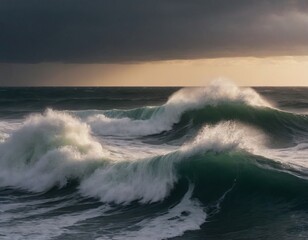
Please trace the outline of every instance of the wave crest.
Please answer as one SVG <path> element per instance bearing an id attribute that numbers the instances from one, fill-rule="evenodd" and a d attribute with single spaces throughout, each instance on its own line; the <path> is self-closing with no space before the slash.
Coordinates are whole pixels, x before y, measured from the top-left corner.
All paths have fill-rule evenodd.
<path id="1" fill-rule="evenodd" d="M 30 116 L 20 128 L 14 132 L 5 142 L 0 145 L 1 164 L 0 177 L 0 185 L 5 186 L 16 186 L 34 191 L 44 191 L 56 185 L 62 186 L 66 184 L 69 178 L 80 178 L 92 169 L 95 164 L 108 155 L 101 145 L 91 137 L 89 127 L 71 116 L 67 114 L 51 110 L 47 110 L 43 115 L 39 114 Z"/>
<path id="2" fill-rule="evenodd" d="M 156 134 L 160 133 L 164 131 L 168 131 L 172 129 L 173 125 L 179 122 L 183 114 L 188 111 L 202 108 L 206 106 L 214 106 L 228 102 L 229 103 L 237 103 L 259 107 L 270 107 L 272 106 L 251 88 L 240 88 L 232 83 L 225 81 L 219 80 L 212 82 L 209 86 L 202 88 L 183 88 L 172 95 L 167 102 L 167 103 L 154 110 L 150 118 L 145 120 L 133 119 L 128 117 L 114 118 L 110 118 L 103 114 L 96 114 L 88 117 L 87 121 L 95 132 L 103 135 L 124 136 L 142 136 Z"/>

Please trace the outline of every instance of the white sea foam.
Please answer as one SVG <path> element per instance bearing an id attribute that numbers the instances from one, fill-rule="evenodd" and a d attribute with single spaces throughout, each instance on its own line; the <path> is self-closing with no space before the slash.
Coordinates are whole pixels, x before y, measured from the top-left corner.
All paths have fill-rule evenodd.
<path id="1" fill-rule="evenodd" d="M 110 118 L 102 114 L 95 114 L 87 118 L 87 122 L 91 125 L 93 131 L 102 135 L 125 136 L 141 136 L 155 134 L 165 131 L 171 130 L 173 125 L 179 121 L 183 113 L 189 110 L 198 109 L 210 105 L 214 106 L 223 103 L 240 103 L 258 107 L 271 107 L 269 103 L 263 99 L 260 95 L 250 88 L 240 88 L 229 82 L 220 80 L 212 82 L 209 86 L 201 88 L 184 88 L 174 93 L 164 105 L 154 112 L 151 118 L 146 120 L 134 120 L 127 117 L 123 118 Z"/>
<path id="2" fill-rule="evenodd" d="M 11 120 L 9 121 L 0 121 L 0 143 L 3 142 L 9 137 L 10 133 L 19 128 L 22 123 L 19 121 L 15 120 Z"/>
<path id="3" fill-rule="evenodd" d="M 83 195 L 99 197 L 104 202 L 111 202 L 127 204 L 133 201 L 138 201 L 141 203 L 145 203 L 161 201 L 168 196 L 178 179 L 177 173 L 175 167 L 176 163 L 181 161 L 190 159 L 189 157 L 196 154 L 200 154 L 208 152 L 222 152 L 240 149 L 252 152 L 257 151 L 260 146 L 265 146 L 267 139 L 263 133 L 251 127 L 235 122 L 223 122 L 213 126 L 205 126 L 199 133 L 193 141 L 184 145 L 174 152 L 152 158 L 141 159 L 133 161 L 128 161 L 118 162 L 97 170 L 85 180 L 81 182 L 80 189 Z"/>
<path id="4" fill-rule="evenodd" d="M 266 141 L 264 134 L 248 126 L 234 122 L 222 122 L 212 126 L 205 126 L 193 140 L 181 147 L 173 147 L 162 149 L 150 148 L 148 144 L 144 144 L 140 142 L 136 145 L 125 148 L 122 141 L 118 146 L 112 140 L 110 146 L 105 148 L 92 136 L 88 125 L 66 113 L 49 110 L 42 114 L 31 115 L 20 128 L 13 132 L 7 140 L 0 145 L 0 186 L 13 186 L 36 192 L 45 191 L 56 186 L 61 187 L 66 185 L 68 181 L 74 179 L 79 182 L 79 190 L 83 195 L 98 198 L 104 202 L 112 202 L 120 204 L 126 204 L 136 201 L 147 203 L 161 201 L 168 196 L 178 179 L 177 172 L 175 168 L 176 163 L 188 159 L 192 155 L 212 151 L 218 152 L 242 149 L 252 152 Z M 114 152 L 120 151 L 119 156 Z"/>
<path id="5" fill-rule="evenodd" d="M 300 143 L 296 145 L 291 147 L 281 148 L 269 149 L 271 148 L 260 148 L 254 153 L 256 154 L 275 161 L 276 162 L 283 164 L 283 165 L 286 169 L 284 170 L 291 169 L 292 169 L 302 173 L 304 173 L 305 178 L 307 178 L 308 170 L 308 164 L 307 160 L 308 150 L 308 143 Z M 299 176 L 298 174 L 294 174 L 294 175 Z"/>
<path id="6" fill-rule="evenodd" d="M 57 198 L 53 198 L 55 199 L 50 200 L 50 205 L 48 201 L 38 201 L 40 200 L 32 201 L 24 201 L 20 203 L 7 203 L 9 204 L 2 203 L 2 206 L 0 207 L 1 217 L 0 221 L 0 225 L 8 224 L 9 226 L 12 221 L 16 222 L 21 221 L 26 218 L 34 217 L 46 214 L 55 210 L 59 209 L 63 207 L 71 206 L 71 205 L 75 203 L 71 201 L 70 202 L 68 198 L 67 201 L 63 201 L 60 203 L 54 203 L 57 202 Z M 50 207 L 46 207 L 46 206 L 50 206 Z"/>
<path id="7" fill-rule="evenodd" d="M 148 143 L 141 142 L 143 141 L 135 138 L 133 139 L 125 139 L 110 137 L 105 137 L 101 140 L 104 145 L 104 149 L 108 150 L 111 158 L 120 161 L 136 161 L 137 159 L 141 159 L 152 158 L 156 156 L 165 155 L 172 152 L 177 150 L 179 146 L 168 145 L 170 144 L 163 144 L 155 145 Z"/>
<path id="8" fill-rule="evenodd" d="M 203 154 L 207 152 L 226 152 L 242 150 L 257 154 L 266 149 L 267 137 L 263 132 L 247 125 L 232 121 L 221 122 L 215 125 L 208 125 L 203 127 L 193 140 L 177 148 L 167 148 L 162 151 L 154 149 L 148 154 L 141 154 L 142 158 L 133 155 L 138 151 L 149 151 L 149 146 L 140 142 L 134 146 L 130 146 L 123 151 L 117 159 L 109 159 L 117 155 L 108 151 L 92 136 L 88 125 L 65 113 L 49 110 L 42 115 L 31 115 L 22 126 L 11 133 L 9 137 L 0 146 L 0 185 L 18 187 L 32 191 L 44 191 L 56 186 L 63 186 L 71 179 L 77 179 L 79 183 L 79 191 L 82 195 L 97 198 L 106 203 L 128 204 L 134 201 L 144 204 L 162 201 L 169 195 L 179 178 L 176 167 L 181 161 L 190 161 L 195 154 Z M 192 198 L 193 188 L 191 185 L 188 191 L 178 204 L 159 214 L 144 218 L 128 230 L 113 232 L 112 239 L 140 239 L 159 240 L 183 235 L 186 231 L 199 229 L 206 220 L 207 215 L 203 207 L 197 200 Z M 69 227 L 75 226 L 85 220 L 103 216 L 108 210 L 108 206 L 82 211 L 37 220 L 23 221 L 17 226 L 9 221 L 18 221 L 24 217 L 31 217 L 42 214 L 46 214 L 59 208 L 67 206 L 65 201 L 63 204 L 45 207 L 21 214 L 11 213 L 10 209 L 16 207 L 22 209 L 21 205 L 8 205 L 3 208 L 1 224 L 6 224 L 6 228 L 0 228 L 0 233 L 8 239 L 33 239 L 50 239 L 70 232 Z M 122 148 L 125 141 L 118 143 L 115 138 L 111 138 L 109 149 L 113 151 Z M 221 200 L 233 189 L 231 188 L 219 199 L 216 207 L 219 212 Z M 102 238 L 108 240 L 108 236 Z M 38 228 L 43 230 L 38 232 Z"/>
<path id="9" fill-rule="evenodd" d="M 5 227 L 0 227 L 0 233 L 1 239 L 6 240 L 32 240 L 53 239 L 62 235 L 68 232 L 68 228 L 73 226 L 77 226 L 81 222 L 85 220 L 105 215 L 105 213 L 111 208 L 107 205 L 104 205 L 97 208 L 75 212 L 54 216 L 47 218 L 32 218 L 31 220 L 25 221 L 23 218 L 23 221 L 18 221 L 5 225 Z"/>
<path id="10" fill-rule="evenodd" d="M 16 186 L 33 191 L 43 191 L 55 186 L 64 186 L 69 179 L 79 179 L 93 171 L 96 165 L 102 161 L 108 154 L 97 141 L 90 136 L 89 126 L 66 114 L 49 110 L 42 115 L 32 115 L 26 120 L 22 127 L 15 131 L 11 135 L 5 142 L 0 145 L 0 186 Z"/>
<path id="11" fill-rule="evenodd" d="M 179 150 L 188 155 L 209 151 L 219 152 L 224 151 L 229 151 L 235 149 L 240 149 L 255 155 L 261 156 L 281 164 L 288 169 L 298 170 L 300 172 L 307 174 L 308 170 L 307 156 L 308 152 L 308 143 L 299 143 L 294 146 L 282 148 L 269 148 L 270 139 L 265 133 L 260 130 L 244 124 L 232 121 L 225 122 L 221 122 L 215 125 L 204 126 L 191 143 L 187 143 Z M 277 168 L 278 171 L 284 171 L 284 167 L 280 168 Z"/>
<path id="12" fill-rule="evenodd" d="M 268 137 L 261 131 L 250 126 L 240 123 L 233 121 L 228 121 L 224 122 L 221 122 L 215 125 L 207 125 L 202 128 L 194 139 L 194 140 L 189 143 L 187 143 L 181 147 L 180 151 L 186 154 L 192 154 L 210 151 L 215 152 L 219 152 L 228 151 L 236 149 L 240 149 L 244 150 L 253 154 L 259 153 L 259 149 L 265 149 L 268 142 Z"/>
<path id="13" fill-rule="evenodd" d="M 210 151 L 215 152 L 231 151 L 241 149 L 251 153 L 273 159 L 296 167 L 307 168 L 306 160 L 307 145 L 303 144 L 287 149 L 270 149 L 266 147 L 268 139 L 263 132 L 247 125 L 232 121 L 222 122 L 215 125 L 204 126 L 193 140 L 180 147 L 173 146 L 161 148 L 138 142 L 130 141 L 111 139 L 104 148 L 99 141 L 91 136 L 89 126 L 66 113 L 49 110 L 42 115 L 38 114 L 30 116 L 22 126 L 11 132 L 9 137 L 0 145 L 0 186 L 8 186 L 17 187 L 36 192 L 45 191 L 56 186 L 61 187 L 66 185 L 68 181 L 74 179 L 79 181 L 79 190 L 83 195 L 98 198 L 104 202 L 113 202 L 121 204 L 126 204 L 136 201 L 143 203 L 162 201 L 168 196 L 178 179 L 177 172 L 175 168 L 176 163 L 189 159 L 192 155 L 205 153 Z M 294 152 L 294 157 L 289 154 Z"/>
<path id="14" fill-rule="evenodd" d="M 241 150 L 278 160 L 291 165 L 295 163 L 302 167 L 306 166 L 307 143 L 302 143 L 294 147 L 283 149 L 266 149 L 267 136 L 261 131 L 247 125 L 232 121 L 221 122 L 215 125 L 204 126 L 194 139 L 182 146 L 154 145 L 144 143 L 139 139 L 134 139 L 133 136 L 152 134 L 171 129 L 173 124 L 179 121 L 182 114 L 187 110 L 201 108 L 206 105 L 215 105 L 224 102 L 234 102 L 263 107 L 270 107 L 260 96 L 250 89 L 240 89 L 231 84 L 217 82 L 206 88 L 183 89 L 176 93 L 149 120 L 133 120 L 128 118 L 112 119 L 98 113 L 87 119 L 87 124 L 67 113 L 49 110 L 42 114 L 31 115 L 22 125 L 11 125 L 7 123 L 0 123 L 0 156 L 0 186 L 12 186 L 36 192 L 45 191 L 53 187 L 63 187 L 71 179 L 77 180 L 81 195 L 98 198 L 103 202 L 110 202 L 120 204 L 128 204 L 136 200 L 142 204 L 162 201 L 169 195 L 179 178 L 176 167 L 179 162 L 192 160 L 191 156 L 208 152 L 225 152 Z M 85 220 L 105 215 L 105 205 L 100 208 L 44 218 L 33 218 L 31 222 L 24 221 L 18 225 L 10 224 L 11 220 L 18 221 L 24 217 L 32 217 L 38 214 L 44 214 L 63 206 L 59 204 L 21 214 L 23 206 L 15 203 L 1 206 L 0 210 L 3 216 L 0 222 L 7 226 L 0 228 L 0 235 L 5 239 L 51 239 L 67 232 L 69 228 Z M 185 231 L 199 229 L 206 219 L 206 214 L 203 207 L 198 201 L 192 198 L 193 188 L 191 185 L 181 202 L 162 213 L 147 218 L 134 225 L 138 231 L 124 231 L 119 235 L 113 234 L 112 239 L 163 239 L 182 235 Z M 91 135 L 91 130 L 106 135 L 99 140 Z M 231 191 L 232 187 L 218 200 L 217 208 L 226 195 Z M 17 208 L 21 212 L 17 214 L 10 210 Z M 28 206 L 35 206 L 38 202 L 30 202 Z M 124 135 L 128 138 L 115 137 Z"/>
<path id="15" fill-rule="evenodd" d="M 134 159 L 131 152 L 125 160 L 122 152 L 121 158 L 115 160 L 110 158 L 115 155 L 106 150 L 99 142 L 90 135 L 90 129 L 88 125 L 65 113 L 49 110 L 42 114 L 31 115 L 20 128 L 13 132 L 7 140 L 0 144 L 0 186 L 12 186 L 36 192 L 45 191 L 56 186 L 61 187 L 66 185 L 68 181 L 74 179 L 80 182 L 80 190 L 85 195 L 99 197 L 106 202 L 127 203 L 137 199 L 143 202 L 154 202 L 163 199 L 169 192 L 173 185 L 175 177 L 171 160 L 168 168 L 168 161 L 156 163 L 152 156 L 163 150 L 158 149 L 146 154 L 149 158 L 137 160 L 144 154 L 136 155 L 137 147 L 129 149 L 135 153 Z M 156 188 L 155 192 L 150 192 L 149 184 Z M 159 164 L 153 168 L 151 164 Z M 149 152 L 148 147 L 144 151 Z"/>
<path id="16" fill-rule="evenodd" d="M 145 239 L 152 240 L 158 240 L 170 238 L 183 235 L 185 231 L 192 230 L 196 230 L 200 229 L 200 226 L 205 222 L 206 218 L 206 213 L 200 203 L 196 200 L 192 199 L 193 187 L 194 186 L 190 186 L 187 192 L 180 202 L 176 206 L 172 207 L 165 212 L 157 216 L 151 218 L 147 218 L 138 223 L 133 226 L 139 230 L 135 231 L 125 231 L 120 234 L 113 234 L 112 238 L 116 240 L 133 239 L 141 240 Z M 101 240 L 105 239 L 107 238 L 102 237 Z"/>
<path id="17" fill-rule="evenodd" d="M 148 203 L 162 201 L 169 193 L 173 188 L 174 185 L 177 180 L 176 172 L 174 170 L 174 155 L 168 155 L 155 159 L 155 158 L 124 162 L 119 162 L 96 170 L 93 174 L 80 183 L 80 190 L 83 195 L 88 196 L 97 197 L 104 202 L 114 202 L 120 204 L 127 204 L 133 201 L 138 201 L 141 203 Z"/>
<path id="18" fill-rule="evenodd" d="M 187 159 L 192 155 L 209 151 L 228 151 L 239 148 L 253 151 L 256 146 L 260 146 L 264 139 L 262 134 L 250 127 L 233 122 L 225 122 L 212 126 L 207 126 L 203 128 L 193 141 L 177 149 L 173 147 L 165 150 L 154 150 L 144 158 L 139 158 L 147 154 L 136 155 L 137 147 L 130 147 L 131 152 L 125 156 L 123 151 L 120 159 L 110 159 L 115 155 L 104 149 L 100 143 L 90 135 L 90 130 L 88 126 L 77 119 L 65 113 L 48 110 L 42 115 L 38 114 L 29 117 L 21 128 L 15 131 L 5 142 L 0 145 L 0 186 L 13 186 L 36 192 L 45 191 L 56 186 L 61 187 L 66 185 L 69 180 L 75 179 L 79 181 L 79 190 L 84 196 L 96 197 L 105 202 L 113 202 L 121 204 L 127 204 L 133 201 L 138 201 L 142 203 L 147 203 L 161 201 L 168 196 L 178 179 L 175 163 Z M 139 152 L 143 151 L 143 146 L 140 142 Z M 149 151 L 146 144 L 145 151 Z"/>

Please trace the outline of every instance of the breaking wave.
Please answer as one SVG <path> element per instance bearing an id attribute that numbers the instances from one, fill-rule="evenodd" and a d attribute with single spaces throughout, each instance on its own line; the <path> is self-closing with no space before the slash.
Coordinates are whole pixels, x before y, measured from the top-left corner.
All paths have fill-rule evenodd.
<path id="1" fill-rule="evenodd" d="M 156 107 L 145 107 L 129 110 L 88 111 L 80 112 L 57 111 L 49 109 L 41 114 L 32 114 L 22 123 L 10 127 L 5 123 L 0 123 L 0 188 L 5 189 L 16 189 L 33 193 L 43 193 L 62 190 L 71 191 L 87 199 L 97 199 L 111 207 L 152 206 L 169 203 L 164 212 L 131 224 L 133 229 L 111 237 L 114 239 L 145 239 L 162 239 L 178 236 L 189 230 L 198 230 L 208 217 L 219 212 L 226 198 L 233 194 L 239 196 L 237 204 L 245 204 L 245 199 L 257 203 L 262 197 L 277 199 L 282 202 L 289 200 L 303 202 L 307 197 L 307 186 L 308 166 L 304 158 L 308 152 L 307 144 L 300 141 L 308 135 L 308 116 L 286 112 L 275 108 L 250 88 L 241 89 L 232 84 L 218 81 L 205 88 L 184 88 L 172 95 L 164 105 Z M 90 211 L 82 219 L 99 216 Z M 296 153 L 297 158 L 287 157 L 287 152 Z M 224 206 L 231 209 L 234 203 L 230 202 Z M 104 210 L 104 214 L 112 214 L 108 210 Z"/>

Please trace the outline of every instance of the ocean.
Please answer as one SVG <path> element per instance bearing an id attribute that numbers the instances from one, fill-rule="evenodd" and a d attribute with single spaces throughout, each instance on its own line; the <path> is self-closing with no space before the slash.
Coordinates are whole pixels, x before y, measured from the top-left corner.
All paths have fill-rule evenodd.
<path id="1" fill-rule="evenodd" d="M 192 88 L 114 88 L 92 87 L 0 88 L 0 239 L 7 240 L 23 239 L 82 240 L 126 239 L 157 240 L 163 239 L 188 240 L 205 239 L 209 240 L 286 239 L 308 239 L 308 88 L 272 87 L 242 88 L 228 82 L 216 81 L 206 87 Z"/>

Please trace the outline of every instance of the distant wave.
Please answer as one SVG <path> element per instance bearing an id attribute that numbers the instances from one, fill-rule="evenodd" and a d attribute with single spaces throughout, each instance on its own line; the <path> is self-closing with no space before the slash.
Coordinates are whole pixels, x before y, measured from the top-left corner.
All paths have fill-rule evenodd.
<path id="1" fill-rule="evenodd" d="M 90 115 L 87 119 L 87 123 L 91 125 L 93 131 L 105 135 L 130 136 L 141 136 L 160 133 L 161 132 L 171 130 L 174 124 L 178 123 L 185 112 L 203 108 L 207 106 L 216 106 L 225 103 L 235 103 L 259 107 L 271 107 L 271 105 L 267 102 L 253 90 L 249 88 L 241 89 L 234 84 L 223 81 L 216 81 L 207 87 L 201 88 L 185 88 L 180 90 L 171 96 L 167 102 L 167 103 L 160 107 L 152 108 L 154 107 L 139 110 L 137 109 L 132 113 L 130 110 L 125 112 L 130 115 L 120 114 L 117 110 L 113 115 L 110 111 L 105 114 L 98 114 Z M 132 119 L 130 116 L 134 115 Z"/>
<path id="2" fill-rule="evenodd" d="M 34 115 L 28 118 L 22 127 L 17 130 L 4 142 L 0 146 L 1 159 L 0 182 L 1 187 L 15 187 L 37 192 L 46 191 L 54 187 L 64 187 L 71 181 L 77 180 L 80 184 L 79 189 L 83 195 L 100 198 L 102 202 L 129 203 L 136 200 L 142 203 L 161 201 L 170 194 L 178 180 L 187 176 L 179 174 L 178 169 L 186 162 L 194 162 L 195 157 L 203 154 L 224 153 L 227 158 L 233 158 L 232 153 L 244 151 L 248 155 L 261 153 L 260 149 L 264 148 L 266 141 L 266 135 L 259 131 L 247 126 L 234 122 L 222 122 L 217 125 L 204 127 L 191 142 L 185 144 L 177 150 L 166 154 L 144 159 L 113 159 L 108 151 L 94 138 L 90 134 L 90 128 L 79 120 L 65 113 L 49 110 L 42 115 Z M 284 167 L 272 167 L 279 171 Z M 254 165 L 253 160 L 250 164 Z"/>
<path id="3" fill-rule="evenodd" d="M 190 230 L 197 230 L 214 215 L 221 213 L 223 204 L 224 213 L 235 209 L 240 212 L 236 217 L 245 219 L 247 210 L 263 212 L 263 208 L 269 208 L 279 214 L 287 202 L 295 204 L 298 209 L 304 209 L 307 202 L 308 172 L 307 156 L 308 152 L 308 116 L 279 110 L 270 104 L 250 88 L 239 88 L 232 84 L 218 81 L 204 88 L 184 88 L 173 94 L 163 106 L 146 106 L 129 110 L 115 110 L 57 111 L 48 108 L 45 112 L 32 114 L 19 122 L 7 121 L 0 122 L 0 187 L 2 192 L 23 191 L 30 195 L 43 196 L 56 192 L 53 201 L 37 199 L 28 203 L 41 206 L 23 216 L 10 213 L 15 206 L 23 213 L 23 205 L 16 203 L 5 205 L 0 211 L 4 214 L 0 222 L 7 224 L 0 234 L 11 233 L 10 220 L 30 217 L 58 210 L 63 214 L 66 208 L 74 208 L 72 216 L 53 217 L 32 221 L 43 229 L 45 238 L 53 238 L 65 233 L 66 229 L 88 219 L 115 216 L 111 221 L 119 221 L 118 214 L 126 221 L 132 213 L 132 218 L 126 227 L 116 231 L 108 229 L 109 225 L 103 226 L 108 230 L 97 239 L 163 239 L 179 236 Z M 18 231 L 31 235 L 26 220 Z M 137 219 L 132 212 L 137 209 L 140 215 Z M 93 199 L 100 201 L 99 209 Z M 87 204 L 96 209 L 87 209 Z M 85 198 L 89 202 L 82 205 Z M 262 210 L 255 210 L 258 206 Z"/>

